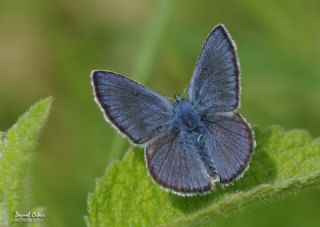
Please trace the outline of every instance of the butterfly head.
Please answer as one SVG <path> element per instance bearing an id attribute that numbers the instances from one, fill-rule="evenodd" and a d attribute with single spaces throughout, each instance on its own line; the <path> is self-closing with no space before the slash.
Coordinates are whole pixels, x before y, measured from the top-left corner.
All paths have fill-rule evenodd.
<path id="1" fill-rule="evenodd" d="M 175 112 L 174 123 L 175 127 L 179 129 L 181 131 L 192 131 L 196 129 L 199 126 L 200 114 L 192 105 L 191 102 L 180 97 L 176 98 L 175 108 Z"/>
<path id="2" fill-rule="evenodd" d="M 177 94 L 175 94 L 174 97 L 175 103 L 178 103 L 183 100 L 183 98 Z"/>

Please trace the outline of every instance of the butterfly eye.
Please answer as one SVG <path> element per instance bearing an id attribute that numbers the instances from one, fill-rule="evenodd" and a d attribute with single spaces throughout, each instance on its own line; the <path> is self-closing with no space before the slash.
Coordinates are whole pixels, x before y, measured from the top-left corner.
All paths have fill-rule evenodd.
<path id="1" fill-rule="evenodd" d="M 173 130 L 175 134 L 178 134 L 180 131 L 178 128 L 174 127 Z"/>
<path id="2" fill-rule="evenodd" d="M 185 125 L 187 126 L 188 130 L 192 130 L 191 131 L 195 129 L 197 125 L 196 126 L 195 118 L 194 120 L 193 116 L 188 115 L 185 120 Z"/>
<path id="3" fill-rule="evenodd" d="M 206 114 L 202 114 L 200 117 L 201 122 L 202 121 L 206 121 L 207 117 L 206 118 Z"/>

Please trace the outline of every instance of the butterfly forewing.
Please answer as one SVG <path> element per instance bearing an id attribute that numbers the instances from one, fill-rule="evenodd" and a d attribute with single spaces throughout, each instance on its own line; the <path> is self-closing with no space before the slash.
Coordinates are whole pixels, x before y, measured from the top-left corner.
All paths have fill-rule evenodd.
<path id="1" fill-rule="evenodd" d="M 143 144 L 161 133 L 165 132 L 167 130 L 173 109 L 173 105 L 170 101 L 158 94 L 149 90 L 137 83 L 113 72 L 101 71 L 93 71 L 92 76 L 92 81 L 96 99 L 107 119 L 133 142 L 136 144 Z"/>
<path id="2" fill-rule="evenodd" d="M 223 25 L 219 25 L 213 29 L 209 35 L 204 45 L 201 53 L 193 73 L 188 92 L 189 99 L 194 105 L 213 110 L 215 112 L 226 112 L 235 110 L 238 106 L 239 100 L 239 65 L 237 59 L 235 46 L 229 34 Z"/>

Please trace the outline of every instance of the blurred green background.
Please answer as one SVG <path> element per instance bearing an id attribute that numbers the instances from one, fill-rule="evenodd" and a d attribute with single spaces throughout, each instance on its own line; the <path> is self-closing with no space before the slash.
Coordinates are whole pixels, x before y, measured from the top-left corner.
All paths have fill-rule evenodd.
<path id="1" fill-rule="evenodd" d="M 307 129 L 314 137 L 320 136 L 320 13 L 320 2 L 315 0 L 287 1 L 255 1 L 251 0 L 235 1 L 178 1 L 116 0 L 68 1 L 56 0 L 30 1 L 2 0 L 0 4 L 0 129 L 5 130 L 15 122 L 18 116 L 39 99 L 51 95 L 55 97 L 54 109 L 40 141 L 34 173 L 34 204 L 46 207 L 46 220 L 49 226 L 84 226 L 83 217 L 86 213 L 87 192 L 94 190 L 95 178 L 103 175 L 110 161 L 121 157 L 126 147 L 125 140 L 116 134 L 114 129 L 105 123 L 101 113 L 93 99 L 89 76 L 91 69 L 108 69 L 131 77 L 166 96 L 172 97 L 176 93 L 182 93 L 191 76 L 192 71 L 206 36 L 217 23 L 225 23 L 238 47 L 242 76 L 242 105 L 240 110 L 252 124 L 262 127 L 278 124 L 288 129 L 299 128 Z M 281 201 L 262 208 L 253 208 L 218 222 L 218 226 L 320 226 L 320 194 L 318 190 Z"/>

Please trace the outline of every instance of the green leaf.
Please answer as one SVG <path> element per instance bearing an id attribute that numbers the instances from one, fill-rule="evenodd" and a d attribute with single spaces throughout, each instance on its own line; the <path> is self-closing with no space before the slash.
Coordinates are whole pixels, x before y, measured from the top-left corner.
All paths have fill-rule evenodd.
<path id="1" fill-rule="evenodd" d="M 263 130 L 255 129 L 255 135 L 257 144 L 250 168 L 244 177 L 229 187 L 223 188 L 219 186 L 210 195 L 193 197 L 180 197 L 161 190 L 151 179 L 147 174 L 143 156 L 143 151 L 139 149 L 129 150 L 122 161 L 114 163 L 107 169 L 105 177 L 97 179 L 95 192 L 89 194 L 88 203 L 88 214 L 86 221 L 88 226 L 151 226 L 164 224 L 170 226 L 200 226 L 214 223 L 219 218 L 225 217 L 238 210 L 254 205 L 260 206 L 266 203 L 304 190 L 319 183 L 320 179 L 320 139 L 312 140 L 307 132 L 300 130 L 294 130 L 286 132 L 280 127 L 273 127 Z"/>
<path id="2" fill-rule="evenodd" d="M 12 126 L 6 133 L 2 132 L 0 134 L 0 223 L 6 226 L 11 226 L 15 224 L 14 219 L 15 212 L 18 211 L 22 213 L 31 211 L 31 189 L 32 183 L 31 172 L 35 153 L 34 151 L 40 131 L 44 124 L 49 114 L 52 99 L 50 97 L 40 101 L 29 109 L 29 110 L 18 119 L 17 123 Z"/>

